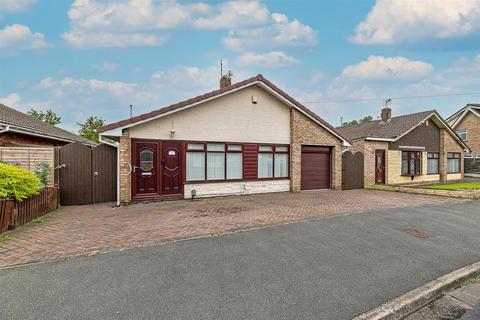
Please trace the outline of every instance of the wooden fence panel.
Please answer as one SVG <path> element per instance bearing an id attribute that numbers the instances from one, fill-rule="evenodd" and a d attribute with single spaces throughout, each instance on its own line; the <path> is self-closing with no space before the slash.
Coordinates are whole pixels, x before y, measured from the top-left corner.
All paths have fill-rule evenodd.
<path id="1" fill-rule="evenodd" d="M 0 233 L 5 231 L 10 228 L 14 228 L 27 223 L 38 217 L 57 209 L 59 204 L 59 192 L 57 188 L 51 187 L 47 187 L 38 194 L 28 198 L 20 202 L 12 200 L 0 200 Z"/>
<path id="2" fill-rule="evenodd" d="M 357 152 L 354 154 L 349 151 L 345 151 L 342 156 L 342 189 L 345 190 L 360 189 L 364 188 L 364 156 L 361 152 Z"/>
<path id="3" fill-rule="evenodd" d="M 117 182 L 116 178 L 117 168 L 117 152 L 116 148 L 103 144 L 97 146 L 92 148 L 79 143 L 71 143 L 60 148 L 59 153 L 59 173 L 60 197 L 61 205 L 78 205 L 91 204 L 101 202 L 111 202 L 116 201 L 116 194 Z"/>
<path id="4" fill-rule="evenodd" d="M 53 187 L 47 187 L 41 191 L 38 195 L 35 195 L 15 204 L 14 217 L 14 225 L 19 226 L 27 223 L 38 217 L 55 210 L 58 208 L 58 189 Z"/>
<path id="5" fill-rule="evenodd" d="M 54 186 L 54 177 L 53 173 L 54 163 L 54 147 L 0 147 L 0 161 L 3 161 L 13 165 L 19 166 L 31 171 L 34 171 L 36 164 L 44 162 L 49 164 L 52 169 L 52 173 L 48 176 L 48 186 Z"/>

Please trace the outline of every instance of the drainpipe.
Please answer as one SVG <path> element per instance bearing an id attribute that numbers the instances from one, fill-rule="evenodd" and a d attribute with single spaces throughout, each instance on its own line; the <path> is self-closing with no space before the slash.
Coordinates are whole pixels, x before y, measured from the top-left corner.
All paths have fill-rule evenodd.
<path id="1" fill-rule="evenodd" d="M 120 153 L 119 144 L 113 143 L 109 141 L 103 139 L 103 136 L 99 135 L 99 139 L 101 143 L 104 143 L 111 146 L 116 148 L 117 150 L 117 196 L 116 206 L 119 207 L 120 205 Z"/>

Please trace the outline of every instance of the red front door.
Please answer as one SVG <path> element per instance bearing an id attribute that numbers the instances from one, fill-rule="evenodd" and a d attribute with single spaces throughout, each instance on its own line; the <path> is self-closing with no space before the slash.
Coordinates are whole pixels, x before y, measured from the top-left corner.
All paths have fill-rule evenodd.
<path id="1" fill-rule="evenodd" d="M 158 189 L 157 174 L 158 170 L 157 161 L 158 144 L 153 142 L 134 142 L 134 162 L 132 165 L 132 171 L 134 191 L 134 196 L 145 196 L 158 194 Z"/>
<path id="2" fill-rule="evenodd" d="M 385 150 L 376 150 L 375 153 L 375 182 L 378 184 L 385 184 Z"/>
<path id="3" fill-rule="evenodd" d="M 166 141 L 162 143 L 162 158 L 161 162 L 162 168 L 162 181 L 161 185 L 162 191 L 162 195 L 181 195 L 183 190 L 182 186 L 181 163 L 181 142 L 168 142 Z"/>

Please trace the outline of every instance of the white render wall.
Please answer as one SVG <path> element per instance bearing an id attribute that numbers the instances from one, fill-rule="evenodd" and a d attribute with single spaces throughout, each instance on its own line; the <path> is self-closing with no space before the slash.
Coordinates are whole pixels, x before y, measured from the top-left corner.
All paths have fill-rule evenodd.
<path id="1" fill-rule="evenodd" d="M 232 93 L 158 119 L 129 128 L 130 138 L 161 139 L 170 140 L 170 132 L 173 126 L 175 133 L 173 140 L 187 140 L 233 142 L 267 143 L 290 144 L 290 108 L 257 85 L 254 85 Z M 256 96 L 258 100 L 257 104 L 252 104 L 252 96 Z"/>
<path id="2" fill-rule="evenodd" d="M 184 184 L 184 198 L 187 199 L 191 198 L 191 192 L 194 188 L 196 191 L 196 197 L 207 197 L 233 195 L 242 195 L 262 193 L 287 192 L 290 191 L 290 179 L 283 179 L 281 180 L 275 180 L 253 181 L 211 183 L 189 184 Z"/>

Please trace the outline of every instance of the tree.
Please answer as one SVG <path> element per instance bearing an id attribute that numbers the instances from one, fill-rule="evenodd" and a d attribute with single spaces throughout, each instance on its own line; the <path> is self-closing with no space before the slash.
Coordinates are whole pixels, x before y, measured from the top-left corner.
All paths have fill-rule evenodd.
<path id="1" fill-rule="evenodd" d="M 353 120 L 349 122 L 345 122 L 341 125 L 344 126 L 355 125 L 363 123 L 372 121 L 373 119 L 374 118 L 370 115 L 369 115 L 357 120 Z"/>
<path id="2" fill-rule="evenodd" d="M 43 121 L 52 125 L 56 125 L 60 123 L 61 123 L 61 117 L 57 116 L 56 113 L 51 110 L 43 111 L 36 111 L 36 110 L 32 108 L 27 113 L 27 114 L 36 119 Z"/>
<path id="3" fill-rule="evenodd" d="M 96 131 L 97 128 L 103 126 L 105 122 L 104 120 L 96 116 L 89 116 L 84 123 L 78 123 L 77 121 L 77 125 L 80 126 L 79 134 L 83 137 L 99 143 L 99 136 L 97 132 Z"/>

